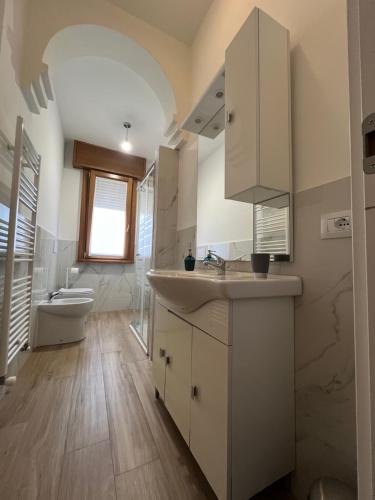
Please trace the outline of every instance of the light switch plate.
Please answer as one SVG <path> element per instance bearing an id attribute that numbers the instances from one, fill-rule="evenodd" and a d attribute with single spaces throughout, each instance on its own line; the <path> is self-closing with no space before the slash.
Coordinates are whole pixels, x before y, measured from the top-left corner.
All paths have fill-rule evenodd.
<path id="1" fill-rule="evenodd" d="M 325 214 L 321 216 L 321 239 L 343 238 L 352 237 L 352 219 L 351 210 L 342 211 Z"/>

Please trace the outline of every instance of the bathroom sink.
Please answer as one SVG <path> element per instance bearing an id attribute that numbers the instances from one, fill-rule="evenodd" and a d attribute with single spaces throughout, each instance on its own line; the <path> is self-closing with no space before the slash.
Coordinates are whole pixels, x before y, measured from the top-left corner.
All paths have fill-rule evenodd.
<path id="1" fill-rule="evenodd" d="M 151 270 L 146 274 L 150 284 L 165 306 L 182 313 L 188 313 L 192 312 L 208 302 L 217 299 L 224 299 L 231 300 L 251 298 L 290 296 L 300 295 L 302 291 L 301 278 L 294 276 L 270 275 L 266 278 L 256 278 L 252 273 L 238 272 L 227 272 L 223 275 L 219 275 L 214 271 L 202 272 L 198 271 L 190 272 L 185 271 Z"/>

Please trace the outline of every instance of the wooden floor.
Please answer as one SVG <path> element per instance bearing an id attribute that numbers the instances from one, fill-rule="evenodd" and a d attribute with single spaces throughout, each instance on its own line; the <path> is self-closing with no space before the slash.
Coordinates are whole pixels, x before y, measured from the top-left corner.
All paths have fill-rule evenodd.
<path id="1" fill-rule="evenodd" d="M 0 401 L 0 499 L 47 500 L 112 500 L 116 499 L 137 500 L 186 500 L 215 498 L 189 451 L 162 404 L 154 398 L 150 363 L 128 328 L 129 316 L 119 312 L 92 315 L 87 324 L 87 339 L 81 343 L 42 349 L 32 353 L 17 377 L 17 382 Z M 289 499 L 282 489 L 273 489 L 261 495 L 258 500 L 281 499 Z"/>

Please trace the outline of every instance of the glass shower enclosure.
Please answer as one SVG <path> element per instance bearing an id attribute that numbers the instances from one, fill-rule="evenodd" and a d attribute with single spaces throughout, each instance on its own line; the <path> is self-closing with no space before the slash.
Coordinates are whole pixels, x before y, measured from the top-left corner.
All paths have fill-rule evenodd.
<path id="1" fill-rule="evenodd" d="M 149 170 L 145 178 L 139 185 L 137 189 L 137 214 L 136 237 L 135 274 L 135 293 L 133 301 L 133 318 L 130 326 L 132 331 L 136 336 L 144 349 L 148 354 L 151 324 L 152 290 L 148 282 L 146 275 L 147 271 L 151 268 L 153 239 L 155 173 L 155 164 L 153 164 Z"/>

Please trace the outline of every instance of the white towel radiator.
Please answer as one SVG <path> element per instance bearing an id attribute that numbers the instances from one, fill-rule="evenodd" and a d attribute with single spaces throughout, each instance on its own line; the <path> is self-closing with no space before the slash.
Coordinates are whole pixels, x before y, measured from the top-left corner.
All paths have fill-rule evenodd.
<path id="1" fill-rule="evenodd" d="M 0 339 L 0 383 L 5 381 L 9 364 L 21 349 L 26 349 L 29 344 L 34 254 L 35 256 L 36 224 L 41 158 L 32 144 L 25 130 L 22 117 L 17 117 L 15 147 L 9 146 L 13 153 L 13 168 L 9 216 L 9 220 L 0 220 L 0 249 L 6 250 L 5 255 L 5 267 L 2 324 Z"/>

